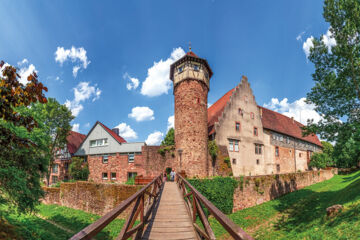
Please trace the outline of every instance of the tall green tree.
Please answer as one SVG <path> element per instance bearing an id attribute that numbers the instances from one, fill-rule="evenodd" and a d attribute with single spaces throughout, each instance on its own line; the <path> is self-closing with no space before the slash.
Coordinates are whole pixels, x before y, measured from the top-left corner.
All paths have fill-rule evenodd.
<path id="1" fill-rule="evenodd" d="M 31 110 L 39 122 L 43 123 L 43 131 L 50 137 L 47 143 L 48 151 L 46 155 L 48 159 L 48 170 L 46 174 L 47 185 L 49 185 L 49 181 L 51 170 L 54 164 L 55 156 L 56 151 L 65 147 L 67 143 L 66 137 L 67 137 L 71 128 L 70 122 L 74 119 L 69 109 L 65 105 L 61 105 L 57 100 L 53 98 L 49 98 L 47 104 L 34 104 L 31 106 Z"/>
<path id="2" fill-rule="evenodd" d="M 338 148 L 337 153 L 343 152 L 340 143 L 344 144 L 348 140 L 356 140 L 354 135 L 360 126 L 360 20 L 360 1 L 356 0 L 325 0 L 323 14 L 325 21 L 329 23 L 331 35 L 336 40 L 336 45 L 331 47 L 324 43 L 324 35 L 313 39 L 313 46 L 310 50 L 309 60 L 315 65 L 315 71 L 312 75 L 315 85 L 307 95 L 307 102 L 315 105 L 315 110 L 324 118 L 317 123 L 310 121 L 305 129 L 305 134 L 315 133 L 320 134 L 321 138 L 337 142 L 335 149 Z M 360 144 L 360 142 L 354 142 L 355 145 Z"/>
<path id="3" fill-rule="evenodd" d="M 82 180 L 86 181 L 88 179 L 89 173 L 88 163 L 84 163 L 83 159 L 79 157 L 74 157 L 73 156 L 72 161 L 69 167 L 69 173 L 72 178 L 76 180 Z"/>
<path id="4" fill-rule="evenodd" d="M 175 145 L 175 138 L 174 134 L 175 132 L 174 128 L 170 128 L 166 135 L 164 139 L 161 143 L 161 146 L 171 146 Z"/>
<path id="5" fill-rule="evenodd" d="M 46 172 L 47 166 L 47 162 L 43 153 L 46 149 L 45 143 L 47 136 L 38 128 L 39 124 L 34 117 L 23 112 L 33 103 L 43 104 L 47 102 L 43 92 L 48 90 L 42 83 L 37 80 L 37 76 L 35 72 L 28 76 L 26 85 L 22 84 L 19 80 L 17 69 L 11 66 L 4 66 L 4 62 L 0 61 L 0 92 L 0 204 L 8 204 L 15 207 L 21 212 L 32 211 L 40 198 L 44 195 L 40 185 L 40 177 Z"/>

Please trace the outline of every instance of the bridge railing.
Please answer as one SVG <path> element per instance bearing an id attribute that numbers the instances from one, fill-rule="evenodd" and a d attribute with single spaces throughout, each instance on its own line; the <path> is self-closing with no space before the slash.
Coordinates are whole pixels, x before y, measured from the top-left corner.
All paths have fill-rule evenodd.
<path id="1" fill-rule="evenodd" d="M 202 205 L 206 207 L 211 214 L 225 229 L 234 239 L 239 240 L 252 240 L 253 238 L 237 225 L 233 222 L 223 213 L 192 186 L 186 179 L 179 174 L 177 174 L 177 183 L 184 197 L 187 208 L 192 217 L 193 225 L 197 232 L 200 236 L 206 239 L 216 239 L 214 233 L 206 216 L 203 209 Z M 195 222 L 198 216 L 205 230 L 205 231 Z M 188 192 L 187 188 L 190 190 Z"/>
<path id="2" fill-rule="evenodd" d="M 149 183 L 136 193 L 124 201 L 111 211 L 92 224 L 83 229 L 72 237 L 70 240 L 90 239 L 98 233 L 129 207 L 133 203 L 135 203 L 133 208 L 124 225 L 117 239 L 121 240 L 130 238 L 134 234 L 141 234 L 150 214 L 158 196 L 159 196 L 162 185 L 162 175 L 157 176 Z M 134 227 L 135 221 L 140 216 L 140 223 Z M 147 199 L 144 195 L 148 195 Z"/>

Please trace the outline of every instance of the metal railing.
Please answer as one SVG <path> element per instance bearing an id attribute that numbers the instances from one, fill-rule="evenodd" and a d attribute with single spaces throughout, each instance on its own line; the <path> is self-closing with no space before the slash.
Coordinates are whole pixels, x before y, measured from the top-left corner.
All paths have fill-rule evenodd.
<path id="1" fill-rule="evenodd" d="M 121 240 L 130 238 L 134 234 L 141 235 L 144 227 L 147 222 L 161 189 L 162 185 L 162 175 L 160 175 L 155 178 L 149 183 L 136 193 L 124 201 L 119 205 L 111 211 L 92 224 L 83 229 L 72 237 L 70 240 L 89 239 L 93 237 L 98 233 L 129 207 L 132 203 L 136 202 L 122 229 L 117 239 Z M 140 223 L 134 227 L 135 221 L 140 216 Z M 149 196 L 145 200 L 145 195 Z"/>
<path id="2" fill-rule="evenodd" d="M 202 205 L 206 207 L 211 214 L 225 229 L 234 239 L 239 240 L 252 240 L 253 238 L 237 225 L 233 222 L 200 193 L 185 179 L 179 174 L 177 174 L 177 183 L 179 187 L 182 192 L 185 202 L 186 207 L 192 218 L 194 228 L 200 236 L 206 239 L 216 239 L 215 235 L 205 214 Z M 196 222 L 198 216 L 203 226 L 204 231 Z M 188 192 L 187 187 L 190 191 Z"/>

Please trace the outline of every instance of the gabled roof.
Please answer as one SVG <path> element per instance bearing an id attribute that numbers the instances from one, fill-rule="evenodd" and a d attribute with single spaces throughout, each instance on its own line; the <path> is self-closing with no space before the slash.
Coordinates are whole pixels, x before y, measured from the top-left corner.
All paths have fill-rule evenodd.
<path id="1" fill-rule="evenodd" d="M 122 138 L 122 137 L 118 135 L 113 131 L 100 122 L 98 120 L 97 123 L 99 123 L 113 138 L 120 143 L 126 143 L 126 140 Z"/>
<path id="2" fill-rule="evenodd" d="M 70 131 L 68 136 L 66 137 L 67 143 L 67 148 L 70 154 L 74 154 L 77 150 L 78 148 L 86 137 L 86 135 L 74 131 Z"/>
<path id="3" fill-rule="evenodd" d="M 305 137 L 302 136 L 302 129 L 301 129 L 304 125 L 286 116 L 274 111 L 259 106 L 262 110 L 262 120 L 263 128 L 267 129 L 290 136 L 321 146 L 321 143 L 316 135 L 309 135 Z M 223 112 L 226 105 L 233 93 L 235 88 L 229 91 L 211 106 L 208 110 L 208 134 L 210 135 L 214 133 L 215 129 L 214 125 Z"/>

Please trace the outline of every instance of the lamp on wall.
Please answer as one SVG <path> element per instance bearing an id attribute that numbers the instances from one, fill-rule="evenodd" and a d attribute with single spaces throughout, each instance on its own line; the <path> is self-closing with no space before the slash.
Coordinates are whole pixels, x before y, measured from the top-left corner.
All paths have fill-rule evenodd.
<path id="1" fill-rule="evenodd" d="M 177 150 L 179 155 L 180 161 L 180 171 L 178 172 L 181 172 L 182 168 L 182 159 L 181 158 L 183 150 L 181 149 L 179 149 Z"/>

